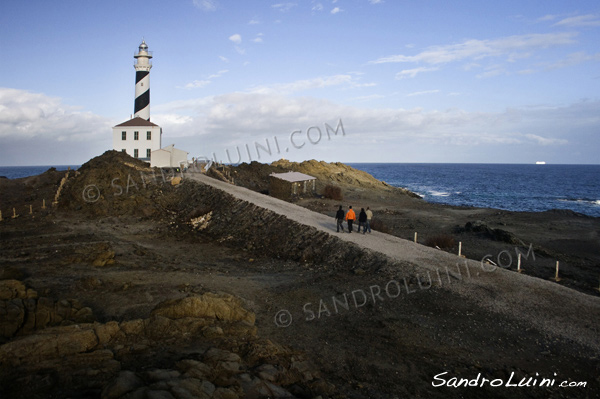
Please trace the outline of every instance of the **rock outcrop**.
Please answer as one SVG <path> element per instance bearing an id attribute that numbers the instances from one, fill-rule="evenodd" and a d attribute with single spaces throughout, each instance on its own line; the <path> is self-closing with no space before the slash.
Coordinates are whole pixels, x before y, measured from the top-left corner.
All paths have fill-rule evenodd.
<path id="1" fill-rule="evenodd" d="M 51 326 L 68 325 L 78 323 L 86 323 L 93 322 L 95 318 L 91 309 L 83 306 L 79 301 L 71 299 L 55 300 L 45 297 L 38 297 L 38 293 L 34 290 L 25 286 L 21 281 L 9 279 L 11 280 L 0 280 L 0 344 L 15 336 L 22 336 Z"/>
<path id="2" fill-rule="evenodd" d="M 332 392 L 334 387 L 319 378 L 319 373 L 297 353 L 287 348 L 259 338 L 254 324 L 255 315 L 244 307 L 241 300 L 228 294 L 206 293 L 163 302 L 156 306 L 149 318 L 105 323 L 85 323 L 41 329 L 24 336 L 19 336 L 0 346 L 0 394 L 2 398 L 63 396 L 86 392 L 88 397 L 100 397 L 104 399 L 131 398 L 214 398 L 222 399 L 272 397 L 312 397 Z M 0 293 L 3 297 L 27 297 L 27 289 L 17 281 L 3 283 Z"/>

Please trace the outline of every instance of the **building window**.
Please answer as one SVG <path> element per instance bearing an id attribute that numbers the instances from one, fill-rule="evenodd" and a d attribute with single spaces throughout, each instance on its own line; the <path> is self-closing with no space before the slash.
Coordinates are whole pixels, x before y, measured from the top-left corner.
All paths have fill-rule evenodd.
<path id="1" fill-rule="evenodd" d="M 122 131 L 122 140 L 126 140 L 126 131 Z"/>
<path id="2" fill-rule="evenodd" d="M 139 133 L 138 131 L 134 131 L 134 140 L 139 140 Z"/>
<path id="3" fill-rule="evenodd" d="M 147 131 L 147 140 L 151 140 L 151 131 Z"/>
<path id="4" fill-rule="evenodd" d="M 138 153 L 138 149 L 134 149 L 134 158 L 138 158 L 139 154 Z"/>
<path id="5" fill-rule="evenodd" d="M 151 149 L 147 149 L 146 153 L 146 157 L 149 158 L 151 157 Z"/>

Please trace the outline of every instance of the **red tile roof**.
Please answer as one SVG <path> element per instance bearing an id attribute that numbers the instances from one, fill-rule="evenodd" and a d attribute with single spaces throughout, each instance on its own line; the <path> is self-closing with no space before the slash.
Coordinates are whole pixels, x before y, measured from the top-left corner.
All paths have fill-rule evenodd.
<path id="1" fill-rule="evenodd" d="M 149 121 L 139 117 L 134 118 L 120 124 L 119 124 L 114 127 L 120 127 L 139 126 L 159 126 Z"/>

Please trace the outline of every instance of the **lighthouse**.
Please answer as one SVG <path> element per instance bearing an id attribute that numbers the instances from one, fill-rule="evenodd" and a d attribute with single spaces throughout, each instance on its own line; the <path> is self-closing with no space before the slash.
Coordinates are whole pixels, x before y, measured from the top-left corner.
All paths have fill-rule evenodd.
<path id="1" fill-rule="evenodd" d="M 136 71 L 135 98 L 134 111 L 134 117 L 139 117 L 148 121 L 150 120 L 150 70 L 152 67 L 151 61 L 152 55 L 148 50 L 148 46 L 143 39 L 142 42 L 139 46 L 138 51 L 134 56 L 136 60 L 134 67 Z"/>
<path id="2" fill-rule="evenodd" d="M 134 66 L 136 73 L 134 117 L 113 127 L 113 150 L 123 152 L 133 157 L 150 163 L 151 167 L 184 167 L 188 164 L 187 159 L 188 152 L 177 149 L 172 145 L 162 148 L 162 128 L 154 123 L 150 122 L 150 83 L 149 74 L 152 67 L 151 60 L 153 55 L 148 50 L 148 46 L 143 39 L 136 54 L 134 53 L 135 62 Z"/>
<path id="3" fill-rule="evenodd" d="M 148 47 L 143 39 L 138 48 L 138 52 L 134 53 L 136 76 L 134 114 L 133 118 L 113 127 L 113 150 L 125 152 L 135 158 L 150 162 L 152 152 L 161 149 L 162 128 L 154 123 L 150 122 L 150 86 L 149 73 L 152 66 L 151 64 L 152 54 L 148 51 Z"/>

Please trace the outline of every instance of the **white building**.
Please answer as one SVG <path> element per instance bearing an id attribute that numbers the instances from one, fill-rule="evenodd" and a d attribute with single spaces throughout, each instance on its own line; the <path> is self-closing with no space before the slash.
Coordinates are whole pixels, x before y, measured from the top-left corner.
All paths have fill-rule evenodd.
<path id="1" fill-rule="evenodd" d="M 160 149 L 151 152 L 151 167 L 185 167 L 188 163 L 187 158 L 189 153 L 185 151 L 176 149 L 173 144 Z"/>
<path id="2" fill-rule="evenodd" d="M 149 162 L 151 158 L 151 152 L 161 148 L 162 127 L 139 117 L 136 117 L 113 127 L 113 149 L 117 151 L 122 151 L 133 157 Z"/>

